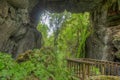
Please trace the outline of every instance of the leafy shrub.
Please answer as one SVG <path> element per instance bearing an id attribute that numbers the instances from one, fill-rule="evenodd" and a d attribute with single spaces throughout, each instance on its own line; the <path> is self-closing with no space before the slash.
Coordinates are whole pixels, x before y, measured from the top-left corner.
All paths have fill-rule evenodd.
<path id="1" fill-rule="evenodd" d="M 55 52 L 52 48 L 48 47 L 45 48 L 40 49 L 38 49 L 31 51 L 32 50 L 27 51 L 23 54 L 19 55 L 19 57 L 15 60 L 12 59 L 10 55 L 4 53 L 0 53 L 0 80 L 69 80 L 73 77 L 71 73 L 67 70 L 65 58 L 65 55 L 59 51 L 58 50 L 56 54 Z"/>

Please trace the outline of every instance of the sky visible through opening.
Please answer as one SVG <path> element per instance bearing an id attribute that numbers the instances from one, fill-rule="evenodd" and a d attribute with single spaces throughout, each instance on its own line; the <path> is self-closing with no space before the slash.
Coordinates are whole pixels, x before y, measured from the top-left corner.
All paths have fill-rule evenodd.
<path id="1" fill-rule="evenodd" d="M 57 14 L 59 13 L 51 13 L 47 11 L 45 11 L 41 16 L 40 22 L 43 24 L 47 25 L 48 29 L 48 37 L 52 35 L 54 31 L 55 31 L 61 27 L 63 22 L 69 17 L 70 17 L 70 13 L 66 12 L 66 11 L 60 14 L 61 13 Z M 69 14 L 69 15 L 68 16 L 68 14 Z"/>

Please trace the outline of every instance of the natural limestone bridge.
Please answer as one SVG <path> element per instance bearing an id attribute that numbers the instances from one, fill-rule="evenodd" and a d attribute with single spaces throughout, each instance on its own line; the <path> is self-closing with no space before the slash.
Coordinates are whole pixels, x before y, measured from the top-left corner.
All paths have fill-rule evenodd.
<path id="1" fill-rule="evenodd" d="M 120 63 L 115 62 L 105 61 L 98 60 L 86 58 L 82 58 L 78 59 L 67 59 L 68 65 L 69 72 L 70 71 L 74 73 L 74 76 L 78 77 L 80 80 L 86 80 L 91 77 L 94 76 L 106 75 L 107 76 L 120 76 Z"/>
<path id="2" fill-rule="evenodd" d="M 66 9 L 68 11 L 76 13 L 77 12 L 78 13 L 88 11 L 90 12 L 91 10 L 99 5 L 101 4 L 99 3 L 103 0 L 45 0 L 45 9 L 51 12 L 61 12 L 65 10 Z"/>
<path id="3" fill-rule="evenodd" d="M 39 18 L 42 13 L 46 10 L 50 12 L 57 12 L 59 13 L 64 11 L 65 10 L 75 13 L 79 13 L 87 11 L 88 12 L 90 12 L 91 28 L 92 29 L 94 29 L 94 31 L 87 40 L 86 43 L 86 57 L 106 60 L 112 60 L 110 61 L 116 60 L 116 55 L 119 55 L 120 51 L 120 44 L 119 46 L 120 40 L 120 35 L 119 37 L 120 31 L 120 26 L 119 20 L 120 22 L 120 16 L 119 18 L 120 13 L 119 9 L 120 7 L 118 4 L 118 0 L 0 0 L 0 51 L 9 53 L 13 53 L 13 57 L 15 57 L 20 53 L 22 53 L 30 49 L 39 48 L 43 45 L 41 44 L 42 40 L 42 36 L 41 33 L 37 31 L 36 27 L 39 22 Z M 115 1 L 114 3 L 111 3 L 111 7 L 109 4 L 109 8 L 105 8 L 106 4 L 110 2 Z M 117 59 L 119 58 L 118 56 Z"/>
<path id="4" fill-rule="evenodd" d="M 14 54 L 13 55 L 13 57 L 15 57 L 20 53 L 24 52 L 27 50 L 36 48 L 40 48 L 42 44 L 41 45 L 42 40 L 42 36 L 40 32 L 37 31 L 36 27 L 39 22 L 39 18 L 44 11 L 46 10 L 52 12 L 63 12 L 64 10 L 68 10 L 68 11 L 76 13 L 76 12 L 81 13 L 79 12 L 89 11 L 98 4 L 100 0 L 64 0 L 0 0 L 0 51 L 10 53 Z"/>
<path id="5" fill-rule="evenodd" d="M 13 57 L 16 57 L 18 54 L 30 49 L 39 48 L 43 45 L 41 44 L 42 40 L 42 34 L 38 32 L 36 28 L 37 24 L 38 24 L 40 15 L 46 10 L 50 12 L 57 12 L 59 13 L 64 11 L 65 10 L 75 13 L 80 13 L 85 11 L 90 12 L 91 27 L 94 31 L 93 32 L 87 40 L 86 44 L 86 57 L 98 59 L 97 61 L 92 59 L 68 59 L 68 67 L 72 68 L 74 71 L 77 77 L 79 77 L 83 80 L 84 80 L 86 76 L 101 75 L 119 75 L 120 64 L 118 63 L 111 62 L 105 61 L 98 61 L 101 60 L 107 60 L 114 61 L 119 60 L 120 62 L 120 56 L 116 56 L 120 54 L 120 5 L 116 2 L 120 0 L 0 0 L 0 51 L 9 53 L 13 53 Z M 105 8 L 106 4 L 110 2 L 107 1 L 117 1 Z M 94 72 L 96 71 L 97 69 L 99 73 Z"/>
<path id="6" fill-rule="evenodd" d="M 73 13 L 89 12 L 93 11 L 93 9 L 99 6 L 100 4 L 101 6 L 102 0 L 37 0 L 37 2 L 37 4 L 35 5 L 30 13 L 32 18 L 34 21 L 38 20 L 38 16 L 43 12 L 45 11 L 45 10 L 50 12 L 53 13 L 59 13 L 64 11 L 65 10 L 66 10 Z M 34 1 L 35 3 L 36 0 Z"/>

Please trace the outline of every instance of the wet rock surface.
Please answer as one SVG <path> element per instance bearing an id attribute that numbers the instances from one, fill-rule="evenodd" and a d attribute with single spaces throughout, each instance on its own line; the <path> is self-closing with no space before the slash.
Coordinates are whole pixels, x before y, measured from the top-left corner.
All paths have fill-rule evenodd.
<path id="1" fill-rule="evenodd" d="M 28 4 L 29 6 L 28 0 L 1 0 L 0 3 L 0 51 L 9 53 L 13 54 L 13 57 L 16 57 L 18 54 L 30 49 L 39 48 L 41 47 L 41 39 L 42 37 L 41 33 L 36 30 L 35 26 L 32 25 L 35 23 L 31 24 L 30 19 L 29 12 L 30 14 L 28 7 L 29 7 Z"/>
<path id="2" fill-rule="evenodd" d="M 93 28 L 93 32 L 89 38 L 88 38 L 87 42 L 87 46 L 86 51 L 87 49 L 86 57 L 97 59 L 104 60 L 115 61 L 120 62 L 120 58 L 119 53 L 120 55 L 120 24 L 119 22 L 120 18 L 119 16 L 120 14 L 118 9 L 114 10 L 111 12 L 109 12 L 109 10 L 103 8 L 104 4 L 103 6 L 99 7 L 94 11 L 91 12 L 91 23 L 93 27 L 91 28 Z"/>
<path id="3" fill-rule="evenodd" d="M 41 46 L 41 40 L 42 36 L 41 33 L 36 30 L 36 25 L 37 25 L 39 21 L 39 17 L 41 14 L 45 9 L 50 11 L 53 12 L 61 12 L 65 10 L 65 9 L 71 12 L 75 12 L 76 13 L 80 12 L 89 11 L 91 14 L 91 21 L 93 32 L 86 42 L 87 46 L 86 48 L 87 52 L 86 57 L 98 59 L 107 60 L 114 60 L 115 57 L 117 57 L 119 60 L 120 58 L 116 56 L 118 55 L 119 55 L 120 49 L 120 22 L 119 24 L 120 18 L 119 14 L 120 16 L 119 10 L 116 10 L 112 12 L 109 12 L 102 7 L 104 6 L 99 3 L 103 0 L 68 0 L 70 1 L 62 0 L 48 0 L 48 2 L 44 2 L 47 0 L 0 0 L 0 51 L 6 52 L 8 53 L 12 53 L 15 58 L 18 54 L 23 52 L 29 49 L 38 48 L 42 47 Z"/>

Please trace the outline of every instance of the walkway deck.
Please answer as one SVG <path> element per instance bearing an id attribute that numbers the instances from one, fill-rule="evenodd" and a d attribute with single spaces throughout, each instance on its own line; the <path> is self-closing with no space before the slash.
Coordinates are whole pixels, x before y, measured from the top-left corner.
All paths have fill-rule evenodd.
<path id="1" fill-rule="evenodd" d="M 80 78 L 80 80 L 86 80 L 88 77 L 93 76 L 105 75 L 120 76 L 120 63 L 116 62 L 104 61 L 92 59 L 85 58 L 82 58 L 78 59 L 67 59 L 68 65 L 68 69 L 72 71 L 73 71 L 73 72 L 76 77 Z"/>

